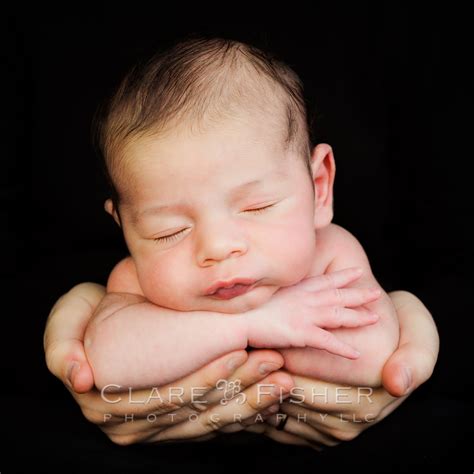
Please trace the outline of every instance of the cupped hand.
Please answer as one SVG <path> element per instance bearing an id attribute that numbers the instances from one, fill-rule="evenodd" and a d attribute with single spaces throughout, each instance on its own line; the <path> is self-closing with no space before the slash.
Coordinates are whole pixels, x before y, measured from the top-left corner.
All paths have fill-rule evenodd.
<path id="1" fill-rule="evenodd" d="M 246 430 L 264 434 L 276 441 L 284 443 L 310 446 L 319 451 L 325 446 L 334 446 L 343 441 L 352 440 L 364 431 L 382 420 L 399 406 L 418 387 L 429 379 L 435 367 L 439 350 L 439 336 L 432 316 L 420 300 L 410 293 L 403 291 L 397 291 L 390 294 L 398 314 L 400 325 L 400 339 L 399 346 L 384 366 L 382 379 L 383 387 L 373 389 L 361 387 L 344 388 L 339 385 L 291 374 L 295 384 L 290 397 L 280 405 L 278 413 L 269 417 L 263 424 L 246 426 Z M 275 429 L 286 414 L 288 418 L 282 431 Z"/>
<path id="2" fill-rule="evenodd" d="M 83 283 L 76 286 L 58 300 L 52 309 L 48 318 L 44 335 L 44 346 L 47 365 L 50 371 L 64 383 L 88 420 L 96 425 L 114 442 L 121 445 L 141 442 L 202 441 L 212 438 L 228 427 L 231 431 L 241 421 L 247 424 L 263 419 L 258 413 L 272 405 L 294 386 L 291 376 L 280 372 L 271 374 L 282 366 L 284 361 L 281 355 L 274 351 L 261 350 L 248 354 L 244 349 L 224 355 L 193 373 L 167 386 L 122 393 L 95 390 L 92 371 L 87 361 L 82 342 L 85 329 L 93 313 L 105 294 L 105 287 L 92 283 Z M 239 393 L 239 397 L 233 397 L 235 388 Z M 271 393 L 273 387 L 278 393 Z M 234 386 L 238 379 L 238 387 Z"/>

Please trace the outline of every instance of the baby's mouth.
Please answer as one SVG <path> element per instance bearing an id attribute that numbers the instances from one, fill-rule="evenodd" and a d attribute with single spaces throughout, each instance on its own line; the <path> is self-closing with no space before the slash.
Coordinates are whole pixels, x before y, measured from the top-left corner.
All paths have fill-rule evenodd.
<path id="1" fill-rule="evenodd" d="M 259 281 L 254 279 L 248 278 L 236 278 L 228 281 L 218 281 L 213 285 L 206 291 L 205 295 L 219 300 L 226 299 L 230 299 L 241 295 L 251 290 Z"/>
<path id="2" fill-rule="evenodd" d="M 210 296 L 214 298 L 226 300 L 239 296 L 245 293 L 251 289 L 255 285 L 247 285 L 238 283 L 233 286 L 228 288 L 220 288 L 214 293 Z"/>

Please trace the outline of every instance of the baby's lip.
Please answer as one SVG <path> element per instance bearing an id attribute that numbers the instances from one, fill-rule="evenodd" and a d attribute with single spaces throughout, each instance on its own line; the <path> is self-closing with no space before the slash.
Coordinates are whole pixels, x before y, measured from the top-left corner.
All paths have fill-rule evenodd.
<path id="1" fill-rule="evenodd" d="M 229 288 L 237 284 L 248 285 L 253 285 L 258 280 L 247 278 L 236 278 L 226 281 L 217 281 L 206 290 L 205 291 L 205 296 L 209 296 L 213 294 L 220 288 Z"/>

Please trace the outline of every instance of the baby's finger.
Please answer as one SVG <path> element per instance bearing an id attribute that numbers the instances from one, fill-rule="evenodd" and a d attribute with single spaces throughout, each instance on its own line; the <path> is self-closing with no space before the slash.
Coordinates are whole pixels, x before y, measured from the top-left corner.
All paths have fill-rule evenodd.
<path id="1" fill-rule="evenodd" d="M 239 396 L 232 399 L 225 405 L 218 404 L 209 408 L 194 419 L 187 422 L 172 426 L 149 438 L 146 442 L 152 442 L 171 439 L 195 438 L 220 429 L 227 425 L 238 422 L 255 415 L 262 410 L 278 401 L 287 397 L 294 384 L 290 375 L 282 372 L 277 372 L 272 374 L 258 384 L 253 385 L 243 392 Z"/>
<path id="2" fill-rule="evenodd" d="M 335 305 L 345 307 L 357 307 L 366 304 L 379 298 L 382 292 L 381 292 L 380 288 L 372 287 L 374 288 L 351 288 L 333 289 L 312 293 L 313 303 L 316 306 L 333 306 Z"/>
<path id="3" fill-rule="evenodd" d="M 318 326 L 329 329 L 333 329 L 343 327 L 353 328 L 363 326 L 374 324 L 378 321 L 379 317 L 377 314 L 362 310 L 354 310 L 335 306 L 332 311 L 318 311 L 314 316 L 314 321 Z"/>
<path id="4" fill-rule="evenodd" d="M 341 288 L 358 279 L 362 274 L 364 270 L 360 267 L 353 267 L 321 275 L 307 278 L 298 283 L 298 286 L 303 289 L 309 291 L 320 291 L 335 288 Z"/>
<path id="5" fill-rule="evenodd" d="M 357 359 L 361 353 L 348 344 L 341 341 L 331 333 L 316 326 L 314 326 L 306 333 L 305 343 L 307 347 L 311 347 L 317 349 L 322 349 L 334 354 L 350 359 Z"/>

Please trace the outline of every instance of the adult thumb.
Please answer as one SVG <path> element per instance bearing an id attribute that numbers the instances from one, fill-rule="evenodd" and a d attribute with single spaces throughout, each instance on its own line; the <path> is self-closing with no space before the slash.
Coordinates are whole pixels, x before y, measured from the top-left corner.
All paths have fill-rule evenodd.
<path id="1" fill-rule="evenodd" d="M 406 395 L 417 388 L 431 377 L 437 360 L 437 356 L 425 348 L 421 347 L 417 345 L 408 343 L 400 347 L 392 355 L 386 363 L 383 369 L 382 376 L 382 382 L 385 388 L 392 396 L 399 397 Z"/>
<path id="2" fill-rule="evenodd" d="M 92 370 L 85 355 L 82 342 L 75 340 L 66 340 L 48 349 L 46 358 L 48 369 L 66 385 L 71 389 L 77 393 L 84 393 L 90 391 L 94 386 L 94 380 Z"/>

